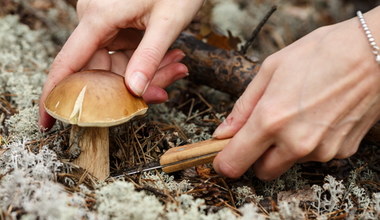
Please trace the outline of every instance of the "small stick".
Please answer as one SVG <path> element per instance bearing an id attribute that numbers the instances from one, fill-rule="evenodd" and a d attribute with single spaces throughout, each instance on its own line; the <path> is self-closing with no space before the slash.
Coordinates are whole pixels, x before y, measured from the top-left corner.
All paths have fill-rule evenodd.
<path id="1" fill-rule="evenodd" d="M 189 113 L 187 120 L 186 118 L 186 122 L 187 122 L 194 118 L 210 111 L 213 109 L 213 106 L 207 102 L 199 92 L 194 92 L 196 91 L 192 92 L 197 95 L 202 102 L 208 107 L 206 110 L 202 111 L 191 116 L 190 115 L 190 110 Z M 194 102 L 193 100 L 192 104 L 191 109 L 192 110 Z"/>
<path id="2" fill-rule="evenodd" d="M 273 5 L 269 11 L 268 11 L 264 17 L 256 27 L 252 33 L 251 36 L 242 47 L 240 51 L 240 53 L 245 55 L 247 52 L 248 48 L 252 45 L 258 34 L 261 30 L 272 14 L 276 11 L 277 7 L 275 4 L 274 7 Z"/>
<path id="3" fill-rule="evenodd" d="M 233 213 L 234 214 L 238 217 L 242 216 L 242 214 L 240 210 L 233 206 L 229 204 L 227 204 L 229 203 L 220 198 L 218 198 L 218 200 L 231 210 Z"/>
<path id="4" fill-rule="evenodd" d="M 237 209 L 236 206 L 235 201 L 233 197 L 233 195 L 228 185 L 223 178 L 220 178 L 220 179 L 224 186 L 226 188 L 230 198 L 230 200 L 234 208 Z"/>
<path id="5" fill-rule="evenodd" d="M 134 137 L 136 141 L 137 145 L 140 149 L 143 159 L 143 160 L 146 165 L 147 162 L 147 158 L 146 160 L 145 153 L 143 147 L 140 142 L 136 134 L 136 132 L 134 132 Z"/>

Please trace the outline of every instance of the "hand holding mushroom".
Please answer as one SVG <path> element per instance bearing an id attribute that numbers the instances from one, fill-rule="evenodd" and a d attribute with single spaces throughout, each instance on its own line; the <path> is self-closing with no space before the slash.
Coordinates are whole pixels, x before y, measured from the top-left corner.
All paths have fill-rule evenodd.
<path id="1" fill-rule="evenodd" d="M 185 56 L 181 51 L 176 50 L 166 53 L 169 47 L 182 30 L 190 21 L 202 4 L 203 0 L 163 0 L 159 1 L 145 0 L 123 0 L 111 0 L 107 1 L 99 0 L 78 0 L 77 7 L 79 24 L 55 59 L 53 63 L 40 100 L 40 126 L 44 128 L 50 128 L 55 121 L 44 111 L 43 104 L 50 91 L 63 79 L 72 73 L 91 68 L 109 70 L 125 76 L 126 84 L 132 92 L 144 98 L 148 102 L 162 102 L 167 100 L 167 95 L 163 88 L 172 82 L 187 75 L 187 69 L 183 64 L 177 63 Z M 121 51 L 111 55 L 107 54 L 109 50 L 114 51 Z"/>
<path id="2" fill-rule="evenodd" d="M 74 163 L 85 169 L 99 179 L 103 180 L 109 176 L 109 152 L 108 127 L 124 123 L 128 121 L 135 116 L 144 114 L 147 110 L 147 106 L 143 100 L 130 94 L 124 83 L 123 77 L 111 72 L 100 70 L 91 70 L 73 74 L 67 77 L 58 84 L 51 92 L 44 103 L 44 107 L 51 116 L 66 123 L 73 124 L 70 136 L 70 147 L 76 143 L 80 148 L 81 153 Z"/>

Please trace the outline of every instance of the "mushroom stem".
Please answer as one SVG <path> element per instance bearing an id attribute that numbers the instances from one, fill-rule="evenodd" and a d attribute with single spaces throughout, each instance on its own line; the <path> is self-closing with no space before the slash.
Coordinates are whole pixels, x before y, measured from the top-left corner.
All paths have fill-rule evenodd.
<path id="1" fill-rule="evenodd" d="M 73 161 L 73 163 L 83 168 L 100 180 L 104 180 L 108 177 L 110 172 L 109 167 L 109 129 L 106 127 L 80 127 L 73 125 L 71 129 L 70 138 L 70 146 L 77 144 L 80 148 L 81 152 L 78 158 Z"/>

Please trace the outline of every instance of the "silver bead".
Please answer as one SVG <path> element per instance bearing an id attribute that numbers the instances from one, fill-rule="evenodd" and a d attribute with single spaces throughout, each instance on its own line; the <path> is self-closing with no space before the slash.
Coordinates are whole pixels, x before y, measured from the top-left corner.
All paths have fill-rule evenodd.
<path id="1" fill-rule="evenodd" d="M 362 11 L 357 11 L 357 15 L 358 17 L 365 34 L 369 42 L 369 43 L 373 49 L 372 52 L 375 56 L 375 60 L 379 65 L 380 63 L 380 49 L 378 45 L 376 44 L 375 39 L 372 34 L 370 30 L 369 29 L 368 25 L 367 25 L 363 15 L 361 12 Z"/>

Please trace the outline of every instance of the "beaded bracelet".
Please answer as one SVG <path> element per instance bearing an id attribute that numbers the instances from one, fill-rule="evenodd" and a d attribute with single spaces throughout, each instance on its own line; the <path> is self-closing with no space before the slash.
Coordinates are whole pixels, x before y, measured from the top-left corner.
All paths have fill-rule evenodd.
<path id="1" fill-rule="evenodd" d="M 378 45 L 377 45 L 373 36 L 370 30 L 369 29 L 367 24 L 361 11 L 357 11 L 357 15 L 361 24 L 362 27 L 369 42 L 373 50 L 372 52 L 374 53 L 376 62 L 379 64 L 380 64 L 380 49 Z"/>

